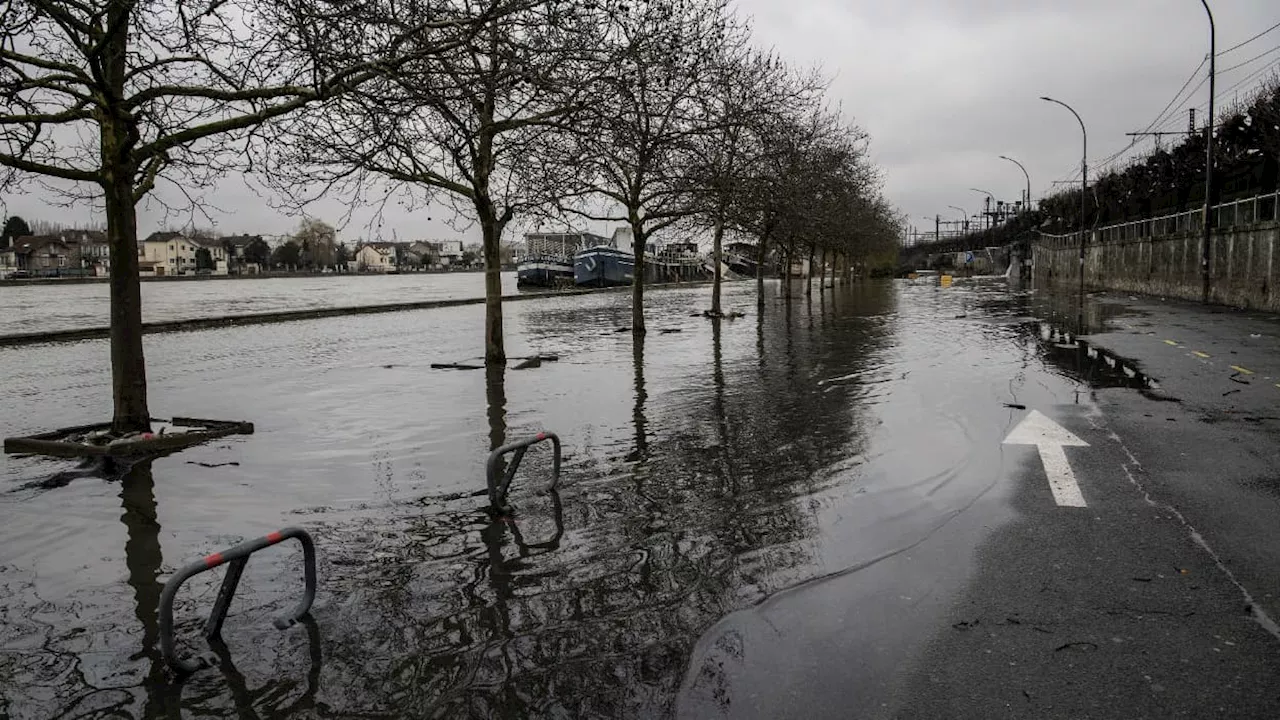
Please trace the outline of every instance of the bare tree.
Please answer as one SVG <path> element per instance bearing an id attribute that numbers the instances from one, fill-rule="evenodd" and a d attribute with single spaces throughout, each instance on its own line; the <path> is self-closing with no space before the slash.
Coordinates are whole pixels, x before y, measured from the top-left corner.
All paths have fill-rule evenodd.
<path id="1" fill-rule="evenodd" d="M 655 234 L 688 218 L 696 211 L 690 179 L 694 138 L 707 131 L 709 119 L 701 102 L 712 80 L 715 60 L 731 48 L 741 47 L 747 40 L 746 27 L 730 19 L 725 0 L 653 0 L 622 5 L 611 19 L 608 38 L 616 66 L 588 123 L 579 129 L 577 148 L 569 155 L 570 167 L 576 167 L 585 186 L 577 193 L 578 202 L 565 202 L 566 209 L 591 219 L 626 223 L 631 232 L 634 261 L 632 329 L 637 336 L 646 333 L 643 305 L 646 242 Z"/>
<path id="2" fill-rule="evenodd" d="M 592 78 L 603 69 L 598 38 L 611 3 L 449 0 L 452 15 L 481 20 L 477 32 L 448 52 L 402 66 L 358 93 L 349 93 L 299 117 L 286 134 L 288 150 L 275 160 L 285 170 L 281 175 L 282 189 L 289 189 L 297 202 L 308 202 L 329 191 L 363 202 L 373 187 L 386 194 L 389 186 L 431 196 L 438 190 L 457 212 L 480 224 L 486 265 L 485 359 L 491 363 L 505 363 L 501 301 L 501 234 L 515 216 L 551 201 L 564 178 L 542 173 L 542 152 L 590 101 Z M 313 181 L 301 189 L 282 186 L 297 181 Z"/>
<path id="3" fill-rule="evenodd" d="M 701 221 L 711 228 L 714 271 L 710 315 L 721 315 L 721 292 L 724 236 L 730 213 L 740 194 L 749 191 L 751 177 L 766 170 L 765 161 L 774 150 L 768 143 L 769 132 L 799 108 L 815 107 L 825 83 L 817 73 L 799 73 L 790 69 L 775 55 L 744 46 L 726 47 L 711 66 L 708 91 L 700 100 L 707 127 L 693 142 L 694 162 L 690 180 L 694 184 Z"/>
<path id="4" fill-rule="evenodd" d="M 43 178 L 47 187 L 104 203 L 110 244 L 111 356 L 115 431 L 149 429 L 137 254 L 136 204 L 166 180 L 184 195 L 240 161 L 235 144 L 249 140 L 254 128 L 314 101 L 357 86 L 395 66 L 406 36 L 415 37 L 414 52 L 427 50 L 453 42 L 458 23 L 425 7 L 426 0 L 354 0 L 237 0 L 25 0 L 0 7 L 0 188 Z M 340 15 L 347 21 L 344 33 L 330 32 L 321 19 Z M 382 3 L 399 11 L 392 19 L 375 12 Z"/>

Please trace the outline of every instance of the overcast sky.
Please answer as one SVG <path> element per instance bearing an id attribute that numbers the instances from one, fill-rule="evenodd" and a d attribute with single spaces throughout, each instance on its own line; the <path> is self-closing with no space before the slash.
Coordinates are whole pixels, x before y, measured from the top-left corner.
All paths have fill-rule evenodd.
<path id="1" fill-rule="evenodd" d="M 1078 179 L 1081 132 L 1068 110 L 1037 99 L 1046 94 L 1071 104 L 1087 123 L 1091 166 L 1127 147 L 1126 132 L 1145 130 L 1177 93 L 1208 53 L 1208 23 L 1201 3 L 1190 0 L 739 0 L 740 13 L 754 17 L 755 37 L 798 65 L 820 65 L 834 78 L 830 94 L 871 137 L 873 158 L 884 171 L 887 196 L 918 226 L 932 225 L 924 216 L 959 217 L 949 204 L 978 212 L 984 196 L 970 187 L 986 189 L 1002 199 L 1017 200 L 1025 182 L 1019 168 L 997 157 L 1003 154 L 1019 159 L 1030 173 L 1033 197 L 1045 195 L 1054 180 Z M 239 178 L 228 178 L 208 197 L 219 232 L 281 234 L 293 229 L 299 220 L 274 209 Z M 373 226 L 372 211 L 357 212 L 339 235 L 348 240 L 364 237 L 411 239 L 448 237 L 479 238 L 476 230 L 458 234 L 446 221 L 452 212 L 442 209 L 409 211 L 389 206 L 380 227 Z M 1256 87 L 1261 77 L 1280 68 L 1279 28 L 1219 57 L 1219 105 Z M 1280 4 L 1272 0 L 1214 0 L 1220 53 L 1280 22 Z M 89 220 L 89 209 L 48 208 L 36 194 L 3 197 L 9 213 L 66 223 Z M 1206 83 L 1186 102 L 1176 103 L 1164 130 L 1185 130 L 1189 105 L 1203 118 L 1209 91 Z M 144 234 L 174 222 L 153 206 L 140 208 L 140 232 Z M 334 202 L 312 206 L 311 214 L 336 224 L 345 211 Z M 1151 148 L 1147 140 L 1121 159 Z M 1203 68 L 1188 90 L 1206 74 Z"/>

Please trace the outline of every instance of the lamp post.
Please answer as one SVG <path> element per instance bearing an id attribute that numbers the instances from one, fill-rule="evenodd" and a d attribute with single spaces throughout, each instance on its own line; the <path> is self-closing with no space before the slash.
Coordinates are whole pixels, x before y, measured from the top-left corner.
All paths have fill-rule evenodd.
<path id="1" fill-rule="evenodd" d="M 1215 64 L 1216 46 L 1216 31 L 1213 16 L 1207 0 L 1200 0 L 1208 16 L 1210 27 L 1209 85 L 1208 120 L 1206 132 L 1206 171 L 1202 237 L 1202 301 L 1209 303 L 1211 284 L 1210 268 L 1211 254 L 1211 223 L 1214 153 L 1214 135 L 1215 115 L 1214 104 L 1216 72 Z"/>
<path id="2" fill-rule="evenodd" d="M 941 241 L 940 230 L 940 213 L 932 218 L 926 216 L 923 218 L 927 220 L 932 219 L 935 223 L 935 243 Z"/>
<path id="3" fill-rule="evenodd" d="M 970 188 L 970 190 L 982 193 L 988 196 L 987 211 L 985 214 L 987 217 L 987 225 L 992 225 L 990 212 L 992 208 L 996 203 L 994 194 L 989 191 L 977 188 Z"/>
<path id="4" fill-rule="evenodd" d="M 1083 140 L 1082 151 L 1082 160 L 1080 234 L 1079 257 L 1080 285 L 1079 331 L 1083 333 L 1083 323 L 1085 288 L 1085 255 L 1086 231 L 1085 224 L 1087 185 L 1087 131 L 1081 117 L 1072 107 L 1061 101 L 1042 95 L 1040 99 L 1063 106 L 1074 115 L 1081 127 Z"/>
<path id="5" fill-rule="evenodd" d="M 1026 179 L 1026 190 L 1024 200 L 1024 209 L 1029 210 L 1030 208 L 1030 199 L 1031 191 L 1029 174 L 1024 166 L 1018 161 L 1010 157 L 1001 154 L 999 157 L 1015 164 L 1021 169 Z"/>
<path id="6" fill-rule="evenodd" d="M 962 222 L 963 232 L 967 233 L 968 229 L 968 218 L 967 211 L 959 206 L 949 205 L 948 207 L 956 210 L 961 213 L 961 218 Z"/>

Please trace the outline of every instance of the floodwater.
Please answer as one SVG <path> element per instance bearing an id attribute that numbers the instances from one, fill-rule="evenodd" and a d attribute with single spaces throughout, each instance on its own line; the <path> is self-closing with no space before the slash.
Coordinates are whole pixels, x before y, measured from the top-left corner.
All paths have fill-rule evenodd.
<path id="1" fill-rule="evenodd" d="M 841 287 L 784 302 L 773 284 L 759 314 L 751 282 L 726 287 L 726 303 L 747 316 L 716 323 L 690 314 L 708 304 L 705 286 L 649 292 L 650 333 L 641 344 L 616 329 L 630 321 L 627 293 L 539 299 L 506 306 L 510 354 L 553 353 L 560 359 L 525 371 L 438 371 L 430 363 L 478 356 L 482 307 L 461 307 L 146 337 L 152 412 L 253 421 L 258 431 L 106 474 L 61 461 L 8 457 L 0 462 L 0 717 L 522 717 L 783 716 L 796 698 L 841 692 L 871 709 L 892 692 L 895 668 L 928 638 L 937 616 L 962 587 L 981 537 L 1009 517 L 1002 439 L 1017 417 L 1005 404 L 1079 398 L 1082 346 L 1033 316 L 1034 299 L 996 284 L 959 284 L 953 288 L 885 282 Z M 310 530 L 320 553 L 320 590 L 310 620 L 281 632 L 269 620 L 295 603 L 301 591 L 300 551 L 289 542 L 252 557 L 215 650 L 223 662 L 179 682 L 167 676 L 160 660 L 157 617 L 161 586 L 172 571 L 206 554 L 290 524 Z M 87 342 L 0 349 L 8 393 L 0 415 L 1 435 L 82 423 L 108 414 L 110 395 L 106 342 Z M 550 465 L 545 444 L 530 450 L 512 487 L 513 515 L 498 519 L 486 512 L 484 460 L 491 447 L 544 430 L 557 432 L 565 444 L 559 491 L 544 492 Z M 175 612 L 179 645 L 188 654 L 209 649 L 199 633 L 217 592 L 220 571 L 198 575 L 180 593 Z M 804 669 L 832 642 L 866 643 L 867 657 L 840 689 L 804 687 Z M 834 607 L 857 608 L 857 618 L 831 629 L 818 618 Z M 944 547 L 925 551 L 944 532 Z"/>
<path id="2" fill-rule="evenodd" d="M 390 274 L 386 275 L 316 275 L 312 277 L 279 277 L 150 281 L 141 283 L 144 322 L 165 322 L 243 314 L 441 300 L 480 298 L 484 296 L 484 274 L 479 272 Z M 71 283 L 0 283 L 0 335 L 102 327 L 109 325 L 109 290 L 107 282 Z M 503 293 L 516 292 L 516 272 L 502 273 Z"/>

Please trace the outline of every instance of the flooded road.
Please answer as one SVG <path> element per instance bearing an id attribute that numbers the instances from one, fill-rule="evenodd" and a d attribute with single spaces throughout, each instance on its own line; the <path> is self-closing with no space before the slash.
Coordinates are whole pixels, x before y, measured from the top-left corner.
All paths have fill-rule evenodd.
<path id="1" fill-rule="evenodd" d="M 507 307 L 509 354 L 550 353 L 560 359 L 529 370 L 437 371 L 429 364 L 477 356 L 481 307 L 463 307 L 146 337 L 153 413 L 254 420 L 258 433 L 139 464 L 105 477 L 64 462 L 6 456 L 0 476 L 0 717 L 521 717 L 784 716 L 797 698 L 825 709 L 877 709 L 900 687 L 899 667 L 923 648 L 973 571 L 982 540 L 1014 517 L 1012 483 L 1025 459 L 1000 443 L 1030 406 L 1088 405 L 1088 383 L 1146 387 L 1146 377 L 1036 320 L 1048 312 L 1001 284 L 925 285 L 879 283 L 842 287 L 784 303 L 775 286 L 757 315 L 753 283 L 728 286 L 726 304 L 748 316 L 720 323 L 689 315 L 707 304 L 707 287 L 671 289 L 649 294 L 650 335 L 640 344 L 616 330 L 630 319 L 626 293 L 532 300 Z M 286 525 L 304 526 L 316 538 L 322 568 L 313 620 L 281 633 L 269 622 L 301 592 L 300 554 L 290 545 L 253 556 L 223 632 L 222 666 L 173 683 L 160 665 L 157 622 L 159 591 L 167 575 L 195 558 Z M 10 391 L 0 417 L 2 435 L 79 423 L 110 409 L 105 341 L 0 349 Z M 555 431 L 566 445 L 559 492 L 540 492 L 550 467 L 546 449 L 531 449 L 513 486 L 511 518 L 485 513 L 483 460 L 491 447 L 544 430 Z M 216 572 L 187 584 L 176 609 L 178 636 L 187 653 L 205 649 L 199 631 L 216 594 Z M 813 670 L 839 662 L 844 683 L 836 687 Z"/>
<path id="2" fill-rule="evenodd" d="M 478 298 L 485 296 L 482 272 L 452 272 L 387 275 L 317 275 L 310 277 L 253 277 L 218 279 L 150 281 L 141 283 L 144 322 L 166 322 L 244 314 L 442 300 Z M 70 283 L 0 283 L 0 335 L 104 327 L 110 324 L 108 284 L 104 282 Z M 502 273 L 503 293 L 516 293 L 516 272 Z"/>

